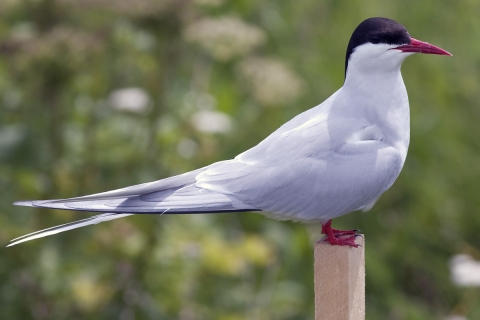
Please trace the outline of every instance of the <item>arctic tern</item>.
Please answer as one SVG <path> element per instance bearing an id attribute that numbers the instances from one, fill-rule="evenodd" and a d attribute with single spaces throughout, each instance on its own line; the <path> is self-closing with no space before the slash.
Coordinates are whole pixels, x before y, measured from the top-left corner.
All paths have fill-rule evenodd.
<path id="1" fill-rule="evenodd" d="M 257 145 L 232 159 L 218 162 L 194 171 L 157 181 L 106 192 L 69 199 L 15 202 L 16 205 L 83 211 L 104 212 L 99 215 L 32 233 L 13 240 L 9 246 L 34 239 L 89 225 L 142 213 L 163 214 L 188 214 L 251 211 L 256 211 L 276 219 L 321 223 L 323 232 L 331 245 L 355 246 L 355 230 L 342 231 L 331 228 L 331 219 L 359 210 L 369 210 L 383 193 L 392 186 L 404 164 L 409 143 L 410 128 L 409 102 L 400 69 L 405 58 L 415 53 L 446 55 L 452 55 L 441 48 L 412 38 L 402 25 L 391 19 L 376 17 L 363 21 L 353 32 L 346 51 L 344 85 L 324 102 L 290 120 Z"/>

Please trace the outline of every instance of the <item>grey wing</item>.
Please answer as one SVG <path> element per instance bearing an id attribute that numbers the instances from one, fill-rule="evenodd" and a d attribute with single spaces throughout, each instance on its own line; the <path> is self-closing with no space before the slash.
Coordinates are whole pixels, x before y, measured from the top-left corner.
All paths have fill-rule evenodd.
<path id="1" fill-rule="evenodd" d="M 197 176 L 197 185 L 205 189 L 233 196 L 237 199 L 261 210 L 274 218 L 310 222 L 325 221 L 356 210 L 368 209 L 382 193 L 390 187 L 400 172 L 405 158 L 398 150 L 379 139 L 374 139 L 363 133 L 368 124 L 348 119 L 341 123 L 338 121 L 330 126 L 325 116 L 319 115 L 294 128 L 269 137 L 269 144 L 261 143 L 231 161 L 214 164 Z"/>
<path id="2" fill-rule="evenodd" d="M 82 211 L 99 212 L 122 213 L 199 213 L 208 212 L 250 210 L 244 204 L 229 196 L 204 189 L 195 185 L 197 175 L 209 168 L 207 167 L 180 175 L 153 182 L 136 185 L 124 188 L 96 194 L 73 198 L 53 200 L 25 201 L 15 202 L 15 205 Z"/>
<path id="3" fill-rule="evenodd" d="M 16 205 L 80 211 L 105 212 L 105 213 L 85 219 L 42 230 L 14 239 L 8 246 L 78 228 L 102 222 L 125 217 L 134 214 L 143 214 L 147 213 L 156 214 L 206 213 L 223 212 L 252 211 L 260 210 L 244 203 L 231 196 L 208 190 L 196 186 L 196 176 L 207 169 L 203 168 L 185 174 L 157 181 L 92 195 L 67 199 L 35 201 L 25 201 L 15 202 Z"/>
<path id="4" fill-rule="evenodd" d="M 403 162 L 394 148 L 378 144 L 379 148 L 353 158 L 348 155 L 338 153 L 334 153 L 322 159 L 304 158 L 271 166 L 265 166 L 261 163 L 255 164 L 244 164 L 243 170 L 233 173 L 227 168 L 222 168 L 227 164 L 220 164 L 199 175 L 197 184 L 203 188 L 229 195 L 235 195 L 235 198 L 253 207 L 259 208 L 269 216 L 277 219 L 310 222 L 322 222 L 357 210 L 368 209 L 381 194 L 389 188 L 400 172 Z"/>

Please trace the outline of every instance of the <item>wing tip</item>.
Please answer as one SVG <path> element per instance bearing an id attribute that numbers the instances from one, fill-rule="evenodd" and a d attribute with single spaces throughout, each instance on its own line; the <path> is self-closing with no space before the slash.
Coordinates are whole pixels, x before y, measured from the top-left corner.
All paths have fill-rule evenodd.
<path id="1" fill-rule="evenodd" d="M 12 204 L 18 206 L 23 206 L 32 207 L 34 206 L 34 202 L 36 201 L 25 200 L 27 201 L 17 201 Z"/>

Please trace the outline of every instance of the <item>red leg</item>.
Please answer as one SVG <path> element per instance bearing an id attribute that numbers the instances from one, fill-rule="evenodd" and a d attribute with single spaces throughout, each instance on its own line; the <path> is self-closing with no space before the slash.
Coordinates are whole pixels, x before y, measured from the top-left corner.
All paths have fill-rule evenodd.
<path id="1" fill-rule="evenodd" d="M 330 220 L 323 224 L 322 225 L 322 234 L 325 234 L 329 243 L 332 245 L 339 245 L 344 246 L 359 247 L 355 242 L 356 234 L 356 230 L 340 230 L 331 228 L 332 221 Z"/>

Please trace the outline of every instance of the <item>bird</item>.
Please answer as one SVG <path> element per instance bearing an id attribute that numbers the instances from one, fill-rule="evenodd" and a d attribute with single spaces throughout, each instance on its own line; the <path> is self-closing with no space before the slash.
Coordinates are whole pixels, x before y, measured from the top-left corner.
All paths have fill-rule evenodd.
<path id="1" fill-rule="evenodd" d="M 369 211 L 382 194 L 390 188 L 399 175 L 405 162 L 410 139 L 410 112 L 407 92 L 401 73 L 401 66 L 406 57 L 416 53 L 452 56 L 448 51 L 411 37 L 406 28 L 395 20 L 375 16 L 362 21 L 352 34 L 346 50 L 344 85 L 322 103 L 294 117 L 253 147 L 229 160 L 220 161 L 193 171 L 156 181 L 95 194 L 65 199 L 14 202 L 15 205 L 80 211 L 99 212 L 96 216 L 34 232 L 12 240 L 8 246 L 78 228 L 136 214 L 191 214 L 253 211 L 278 220 L 290 220 L 311 223 L 321 223 L 325 241 L 332 245 L 355 247 L 356 230 L 338 230 L 331 227 L 332 219 L 358 210 Z"/>

